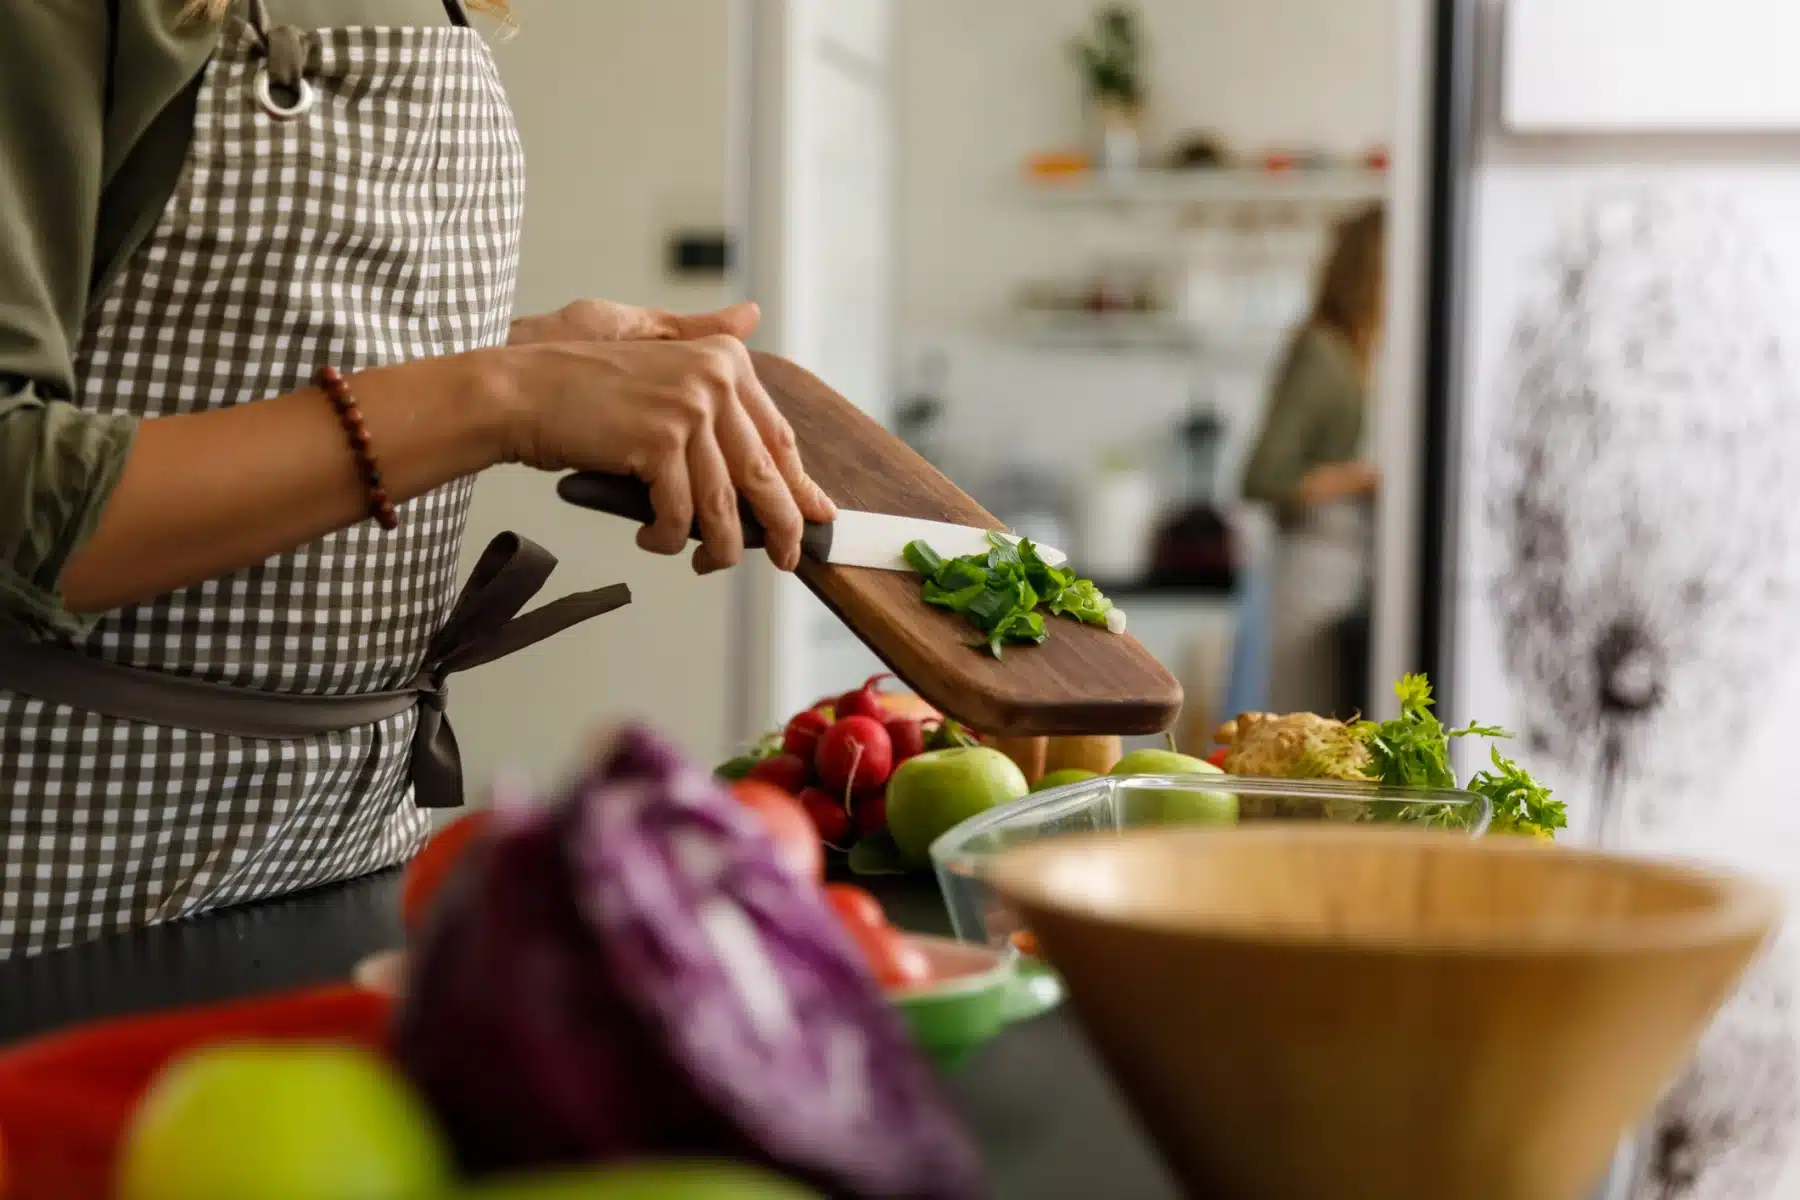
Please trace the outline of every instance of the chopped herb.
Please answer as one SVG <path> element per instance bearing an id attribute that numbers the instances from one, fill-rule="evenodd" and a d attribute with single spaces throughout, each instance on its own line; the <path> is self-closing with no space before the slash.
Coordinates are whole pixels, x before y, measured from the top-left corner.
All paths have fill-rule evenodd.
<path id="1" fill-rule="evenodd" d="M 989 552 L 946 560 L 922 540 L 907 544 L 903 554 L 909 566 L 923 578 L 921 597 L 929 605 L 964 615 L 981 635 L 973 644 L 999 658 L 1005 644 L 1042 644 L 1049 636 L 1040 608 L 1093 625 L 1107 626 L 1112 604 L 1091 581 L 1077 578 L 1073 571 L 1044 562 L 1033 542 L 989 533 Z"/>

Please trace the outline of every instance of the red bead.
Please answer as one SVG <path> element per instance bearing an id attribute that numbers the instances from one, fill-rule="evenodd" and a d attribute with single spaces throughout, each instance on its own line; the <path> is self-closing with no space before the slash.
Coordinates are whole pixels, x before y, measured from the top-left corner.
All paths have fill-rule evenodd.
<path id="1" fill-rule="evenodd" d="M 337 368 L 327 365 L 318 369 L 314 379 L 334 406 L 366 486 L 370 515 L 385 531 L 398 528 L 399 518 L 383 483 L 379 461 L 373 451 L 373 440 L 347 381 Z"/>

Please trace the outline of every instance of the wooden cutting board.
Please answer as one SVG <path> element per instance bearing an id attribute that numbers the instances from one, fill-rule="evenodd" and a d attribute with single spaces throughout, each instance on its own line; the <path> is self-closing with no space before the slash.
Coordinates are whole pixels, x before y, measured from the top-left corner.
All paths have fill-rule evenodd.
<path id="1" fill-rule="evenodd" d="M 1136 639 L 1064 618 L 1046 618 L 1051 637 L 1042 646 L 1008 646 L 999 661 L 969 645 L 976 633 L 963 617 L 928 607 L 920 600 L 920 579 L 907 573 L 834 566 L 803 558 L 797 575 L 900 678 L 941 711 L 976 730 L 1002 736 L 1157 733 L 1174 725 L 1183 701 L 1181 685 Z M 840 507 L 996 529 L 1004 527 L 917 453 L 806 370 L 782 358 L 760 352 L 753 355 L 760 380 L 791 424 L 808 472 Z"/>

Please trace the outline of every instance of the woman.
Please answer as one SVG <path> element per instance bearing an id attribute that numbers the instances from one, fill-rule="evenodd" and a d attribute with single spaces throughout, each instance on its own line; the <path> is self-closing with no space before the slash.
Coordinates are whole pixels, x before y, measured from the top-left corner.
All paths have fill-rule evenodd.
<path id="1" fill-rule="evenodd" d="M 1361 457 L 1370 369 L 1382 326 L 1384 217 L 1378 205 L 1345 220 L 1337 227 L 1311 316 L 1295 336 L 1278 371 L 1266 420 L 1244 478 L 1243 495 L 1273 507 L 1280 528 L 1271 601 L 1270 704 L 1277 711 L 1309 711 L 1346 716 L 1365 699 L 1345 700 L 1337 631 L 1365 607 L 1372 540 L 1371 503 L 1379 485 L 1378 469 Z"/>
<path id="2" fill-rule="evenodd" d="M 443 678 L 623 603 L 619 588 L 570 598 L 507 626 L 554 562 L 521 538 L 496 539 L 459 602 L 453 584 L 474 474 L 500 463 L 632 473 L 649 482 L 659 520 L 638 535 L 644 550 L 679 553 L 698 517 L 697 571 L 727 568 L 741 557 L 740 491 L 770 531 L 769 556 L 784 570 L 797 565 L 802 520 L 830 521 L 835 510 L 803 470 L 789 430 L 756 380 L 741 340 L 756 324 L 754 307 L 691 318 L 586 300 L 552 315 L 511 320 L 524 182 L 518 140 L 489 52 L 454 0 L 99 0 L 8 6 L 0 55 L 0 957 L 365 873 L 405 859 L 428 825 L 420 806 L 461 803 L 455 744 L 441 717 Z"/>

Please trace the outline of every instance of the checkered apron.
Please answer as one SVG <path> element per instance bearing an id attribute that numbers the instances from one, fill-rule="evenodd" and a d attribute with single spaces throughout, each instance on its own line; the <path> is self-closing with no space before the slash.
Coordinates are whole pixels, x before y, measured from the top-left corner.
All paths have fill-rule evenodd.
<path id="1" fill-rule="evenodd" d="M 93 307 L 78 353 L 79 403 L 92 410 L 152 417 L 218 408 L 303 388 L 321 363 L 353 371 L 504 342 L 510 322 L 523 198 L 522 154 L 500 81 L 483 39 L 463 24 L 418 28 L 270 29 L 260 0 L 231 22 L 200 86 L 191 153 L 158 225 Z M 400 862 L 418 847 L 429 820 L 412 802 L 409 760 L 422 713 L 408 698 L 386 718 L 306 736 L 262 738 L 128 719 L 0 687 L 0 957 L 61 946 L 99 934 L 356 876 Z M 367 521 L 255 567 L 110 614 L 70 657 L 257 692 L 332 698 L 402 688 L 415 676 L 457 600 L 454 583 L 473 481 L 464 479 L 403 505 L 395 533 Z"/>

